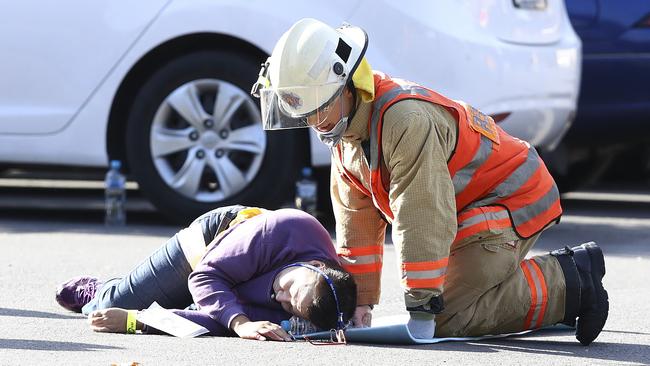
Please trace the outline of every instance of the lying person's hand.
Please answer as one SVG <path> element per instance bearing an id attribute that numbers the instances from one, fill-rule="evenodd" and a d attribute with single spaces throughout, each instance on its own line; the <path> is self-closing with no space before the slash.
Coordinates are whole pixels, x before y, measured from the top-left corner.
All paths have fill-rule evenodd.
<path id="1" fill-rule="evenodd" d="M 292 339 L 290 335 L 278 325 L 268 321 L 259 321 L 253 322 L 243 315 L 239 315 L 232 320 L 231 325 L 232 330 L 241 338 L 245 339 L 262 340 L 266 340 L 268 339 L 278 341 L 291 341 Z"/>
<path id="2" fill-rule="evenodd" d="M 92 330 L 98 332 L 103 332 L 126 333 L 127 310 L 119 308 L 109 308 L 107 309 L 99 310 L 91 312 L 88 316 L 88 322 Z M 141 324 L 139 321 L 138 328 L 136 329 L 141 329 Z"/>

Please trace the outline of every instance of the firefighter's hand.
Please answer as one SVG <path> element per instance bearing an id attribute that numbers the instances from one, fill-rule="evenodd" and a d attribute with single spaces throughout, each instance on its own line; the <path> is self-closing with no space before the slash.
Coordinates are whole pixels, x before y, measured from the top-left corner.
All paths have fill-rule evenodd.
<path id="1" fill-rule="evenodd" d="M 354 314 L 352 318 L 353 326 L 356 327 L 370 327 L 372 319 L 372 308 L 368 305 L 361 305 L 356 307 Z"/>

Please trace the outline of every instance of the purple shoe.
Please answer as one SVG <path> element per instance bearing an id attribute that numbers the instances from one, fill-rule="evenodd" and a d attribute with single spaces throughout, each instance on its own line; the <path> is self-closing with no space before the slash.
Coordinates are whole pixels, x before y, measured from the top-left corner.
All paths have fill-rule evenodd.
<path id="1" fill-rule="evenodd" d="M 56 295 L 56 301 L 65 309 L 75 312 L 80 313 L 83 306 L 85 305 L 93 299 L 97 290 L 104 284 L 97 279 L 98 278 L 87 276 L 79 276 L 73 278 L 62 284 L 57 288 Z"/>

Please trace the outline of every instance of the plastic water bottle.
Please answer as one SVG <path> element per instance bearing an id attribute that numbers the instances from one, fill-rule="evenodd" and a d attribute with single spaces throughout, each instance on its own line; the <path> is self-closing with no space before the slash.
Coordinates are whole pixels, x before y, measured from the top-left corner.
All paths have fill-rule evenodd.
<path id="1" fill-rule="evenodd" d="M 308 167 L 302 169 L 302 174 L 301 179 L 296 182 L 295 207 L 316 217 L 317 193 L 317 183 L 312 176 L 312 169 Z"/>
<path id="2" fill-rule="evenodd" d="M 280 325 L 285 331 L 294 336 L 313 333 L 322 331 L 322 330 L 309 321 L 296 316 L 292 316 L 289 320 L 285 320 L 281 321 Z"/>
<path id="3" fill-rule="evenodd" d="M 126 193 L 126 177 L 120 172 L 121 162 L 117 160 L 112 160 L 110 163 L 110 168 L 105 177 L 105 224 L 108 226 L 122 226 L 126 224 L 126 213 L 125 209 Z"/>

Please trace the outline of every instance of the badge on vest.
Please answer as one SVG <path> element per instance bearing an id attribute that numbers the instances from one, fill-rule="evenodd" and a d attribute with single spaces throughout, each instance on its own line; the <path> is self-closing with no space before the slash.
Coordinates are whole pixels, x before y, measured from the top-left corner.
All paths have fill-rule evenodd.
<path id="1" fill-rule="evenodd" d="M 500 142 L 496 124 L 493 119 L 493 118 L 485 114 L 469 105 L 465 105 L 466 109 L 468 112 L 468 121 L 471 128 L 477 132 L 480 133 L 498 145 Z"/>

